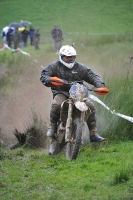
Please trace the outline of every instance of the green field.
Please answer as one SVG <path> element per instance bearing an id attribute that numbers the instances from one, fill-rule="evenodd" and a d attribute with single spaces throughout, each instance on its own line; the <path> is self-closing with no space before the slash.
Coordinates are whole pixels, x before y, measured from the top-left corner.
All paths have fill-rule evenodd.
<path id="1" fill-rule="evenodd" d="M 50 31 L 54 24 L 60 25 L 64 32 L 68 32 L 74 34 L 116 34 L 128 32 L 132 32 L 133 30 L 132 22 L 133 16 L 133 4 L 132 0 L 122 0 L 118 1 L 114 0 L 82 0 L 82 2 L 79 0 L 46 0 L 22 0 L 24 1 L 16 0 L 9 1 L 7 0 L 0 0 L 0 8 L 1 18 L 0 29 L 1 29 L 12 22 L 23 20 L 31 21 L 34 27 L 40 27 L 41 31 L 47 30 Z"/>

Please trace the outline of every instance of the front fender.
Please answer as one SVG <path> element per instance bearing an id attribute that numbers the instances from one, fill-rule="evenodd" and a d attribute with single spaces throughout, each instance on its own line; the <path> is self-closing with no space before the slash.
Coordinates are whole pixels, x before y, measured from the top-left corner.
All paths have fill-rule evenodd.
<path id="1" fill-rule="evenodd" d="M 84 103 L 86 102 L 77 101 L 74 103 L 76 108 L 81 111 L 84 112 L 82 111 L 87 111 L 88 110 L 88 106 Z"/>

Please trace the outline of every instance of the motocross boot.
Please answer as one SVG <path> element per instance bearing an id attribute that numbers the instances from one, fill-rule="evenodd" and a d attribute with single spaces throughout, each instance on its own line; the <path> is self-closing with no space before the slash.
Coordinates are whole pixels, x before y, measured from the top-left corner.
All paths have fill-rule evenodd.
<path id="1" fill-rule="evenodd" d="M 57 131 L 57 124 L 53 124 L 51 122 L 47 132 L 47 136 L 49 137 L 53 137 Z"/>
<path id="2" fill-rule="evenodd" d="M 90 141 L 93 142 L 102 142 L 106 139 L 102 137 L 98 134 L 97 133 L 96 121 L 95 112 L 92 112 L 89 117 L 87 121 L 88 126 L 90 133 Z"/>
<path id="3" fill-rule="evenodd" d="M 93 142 L 102 142 L 106 140 L 106 139 L 102 137 L 98 134 L 96 133 L 92 133 L 94 134 L 90 135 L 90 141 Z"/>
<path id="4" fill-rule="evenodd" d="M 53 104 L 51 108 L 50 115 L 50 125 L 47 132 L 47 136 L 49 137 L 53 137 L 57 131 L 57 123 L 59 120 L 59 112 L 57 111 L 61 108 L 58 108 L 58 105 L 54 104 Z"/>

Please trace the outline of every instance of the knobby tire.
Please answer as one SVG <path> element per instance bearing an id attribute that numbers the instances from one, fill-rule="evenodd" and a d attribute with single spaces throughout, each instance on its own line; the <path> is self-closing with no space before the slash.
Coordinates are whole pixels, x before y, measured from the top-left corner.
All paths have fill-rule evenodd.
<path id="1" fill-rule="evenodd" d="M 76 119 L 75 119 L 73 124 L 72 131 L 72 137 L 74 141 L 75 142 L 68 142 L 66 145 L 66 157 L 68 160 L 72 160 L 77 158 L 80 148 L 81 144 L 82 136 L 82 123 L 80 119 L 78 118 Z"/>

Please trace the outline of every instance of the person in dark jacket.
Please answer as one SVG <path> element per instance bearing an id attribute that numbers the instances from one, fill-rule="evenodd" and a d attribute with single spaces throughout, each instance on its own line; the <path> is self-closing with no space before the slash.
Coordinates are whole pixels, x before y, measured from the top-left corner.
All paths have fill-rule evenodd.
<path id="1" fill-rule="evenodd" d="M 12 45 L 12 32 L 13 32 L 11 28 L 10 27 L 6 35 L 7 43 L 7 44 L 11 49 Z"/>
<path id="2" fill-rule="evenodd" d="M 102 87 L 106 87 L 104 83 L 96 73 L 94 73 L 91 69 L 84 65 L 80 63 L 75 61 L 76 57 L 76 51 L 72 46 L 67 45 L 63 46 L 62 46 L 59 52 L 59 60 L 49 65 L 42 71 L 40 79 L 43 84 L 48 87 L 51 87 L 52 93 L 53 91 L 53 96 L 54 96 L 50 113 L 50 125 L 46 136 L 53 137 L 57 130 L 57 124 L 59 120 L 59 115 L 62 102 L 68 98 L 69 94 L 69 88 L 65 86 L 58 87 L 51 84 L 50 78 L 53 77 L 57 77 L 64 80 L 69 81 L 84 81 L 98 88 Z M 93 142 L 101 142 L 105 140 L 105 138 L 101 137 L 98 133 L 97 135 L 96 119 L 95 108 L 94 104 L 89 100 L 91 99 L 87 99 L 85 103 L 89 107 L 89 111 L 90 113 L 88 118 L 87 123 L 90 133 L 90 140 Z"/>
<path id="3" fill-rule="evenodd" d="M 54 42 L 56 53 L 59 53 L 60 48 L 61 48 L 63 37 L 63 33 L 59 26 L 55 25 L 51 32 L 52 37 Z"/>
<path id="4" fill-rule="evenodd" d="M 25 26 L 25 28 L 21 33 L 21 39 L 23 43 L 24 47 L 28 46 L 27 45 L 28 40 L 29 32 L 26 28 Z"/>
<path id="5" fill-rule="evenodd" d="M 21 36 L 21 35 L 19 31 L 18 32 L 18 28 L 16 28 L 14 34 L 12 35 L 14 46 L 15 51 L 19 46 L 20 48 Z"/>
<path id="6" fill-rule="evenodd" d="M 30 44 L 33 45 L 34 32 L 35 31 L 31 25 L 30 27 L 29 34 L 30 40 Z"/>

